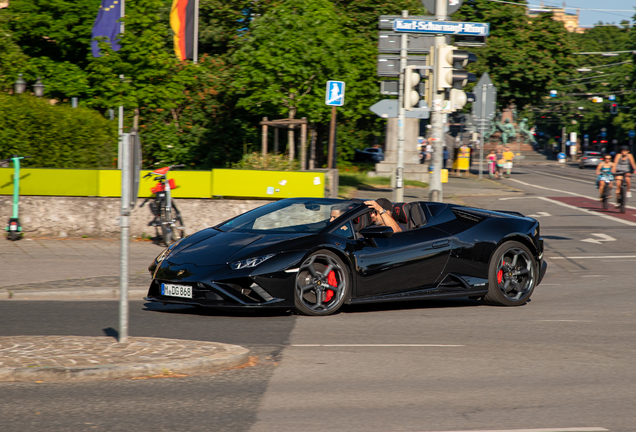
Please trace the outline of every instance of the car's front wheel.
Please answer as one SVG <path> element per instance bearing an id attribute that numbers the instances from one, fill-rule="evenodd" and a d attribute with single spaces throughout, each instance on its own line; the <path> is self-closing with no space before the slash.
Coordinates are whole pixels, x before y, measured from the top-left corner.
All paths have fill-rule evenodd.
<path id="1" fill-rule="evenodd" d="M 322 250 L 314 253 L 305 259 L 301 265 L 297 274 L 295 290 L 295 308 L 298 312 L 306 315 L 319 316 L 329 315 L 337 311 L 345 301 L 350 288 L 350 280 L 347 268 L 340 258 L 332 252 L 326 250 Z"/>
<path id="2" fill-rule="evenodd" d="M 537 265 L 533 255 L 525 245 L 514 241 L 508 241 L 497 248 L 491 260 L 489 268 L 489 290 L 484 299 L 487 303 L 506 306 L 516 306 L 525 304 L 529 299 L 535 287 L 537 278 Z"/>

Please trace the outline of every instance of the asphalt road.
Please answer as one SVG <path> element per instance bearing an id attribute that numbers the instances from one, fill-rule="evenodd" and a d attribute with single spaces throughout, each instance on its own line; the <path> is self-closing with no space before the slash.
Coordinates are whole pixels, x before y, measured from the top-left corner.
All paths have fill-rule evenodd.
<path id="1" fill-rule="evenodd" d="M 518 308 L 490 307 L 471 300 L 440 301 L 349 307 L 333 317 L 318 318 L 281 314 L 229 314 L 131 302 L 130 335 L 206 340 L 237 344 L 250 348 L 259 361 L 257 366 L 192 377 L 65 384 L 24 383 L 0 385 L 0 415 L 3 431 L 82 430 L 347 431 L 458 431 L 534 429 L 582 431 L 603 430 L 630 432 L 636 430 L 634 406 L 636 371 L 634 367 L 636 331 L 631 267 L 636 260 L 636 215 L 597 211 L 590 197 L 596 196 L 593 172 L 570 167 L 542 165 L 516 168 L 512 178 L 500 181 L 514 188 L 508 196 L 461 198 L 466 204 L 496 209 L 520 211 L 541 220 L 549 269 L 545 280 L 536 290 L 530 303 Z M 105 335 L 117 326 L 117 302 L 64 302 L 0 301 L 0 330 L 3 335 L 62 334 Z"/>

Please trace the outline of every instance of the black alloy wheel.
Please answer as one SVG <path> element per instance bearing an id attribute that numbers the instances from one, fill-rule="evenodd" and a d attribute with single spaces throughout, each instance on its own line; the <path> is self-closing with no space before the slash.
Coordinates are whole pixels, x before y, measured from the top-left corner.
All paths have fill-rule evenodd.
<path id="1" fill-rule="evenodd" d="M 350 280 L 347 268 L 338 256 L 329 251 L 323 250 L 314 253 L 304 260 L 300 267 L 296 278 L 295 295 L 295 309 L 300 313 L 313 316 L 325 316 L 336 312 L 343 304 L 350 289 Z"/>
<path id="2" fill-rule="evenodd" d="M 525 304 L 530 298 L 536 284 L 538 269 L 533 255 L 525 245 L 514 241 L 510 241 L 501 245 L 495 252 L 491 260 L 489 271 L 489 292 L 483 299 L 490 304 L 506 306 L 516 306 Z"/>

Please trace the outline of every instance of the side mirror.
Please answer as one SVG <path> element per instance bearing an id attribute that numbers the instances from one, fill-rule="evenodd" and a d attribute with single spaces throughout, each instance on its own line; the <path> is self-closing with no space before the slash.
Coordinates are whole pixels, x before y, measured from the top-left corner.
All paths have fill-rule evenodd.
<path id="1" fill-rule="evenodd" d="M 363 229 L 359 232 L 363 237 L 368 238 L 387 238 L 391 237 L 394 233 L 393 229 L 388 226 L 370 226 Z"/>

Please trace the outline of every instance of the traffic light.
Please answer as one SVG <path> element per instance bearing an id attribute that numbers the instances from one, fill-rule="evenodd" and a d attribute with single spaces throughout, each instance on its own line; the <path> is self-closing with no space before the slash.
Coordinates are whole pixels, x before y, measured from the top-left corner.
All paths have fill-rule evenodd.
<path id="1" fill-rule="evenodd" d="M 618 113 L 618 104 L 616 103 L 611 103 L 610 106 L 610 113 L 614 115 Z"/>
<path id="2" fill-rule="evenodd" d="M 463 69 L 470 63 L 478 61 L 476 55 L 467 51 L 457 49 L 457 47 L 444 44 L 438 48 L 437 53 L 435 70 L 437 75 L 438 91 L 442 91 L 449 88 L 460 89 L 464 87 L 469 83 L 476 81 L 476 76 Z"/>
<path id="3" fill-rule="evenodd" d="M 421 78 L 419 71 L 413 66 L 406 66 L 404 73 L 404 107 L 406 110 L 410 110 L 414 107 L 418 106 L 420 99 L 419 85 Z"/>

